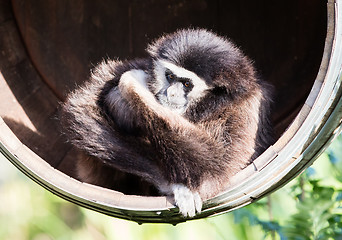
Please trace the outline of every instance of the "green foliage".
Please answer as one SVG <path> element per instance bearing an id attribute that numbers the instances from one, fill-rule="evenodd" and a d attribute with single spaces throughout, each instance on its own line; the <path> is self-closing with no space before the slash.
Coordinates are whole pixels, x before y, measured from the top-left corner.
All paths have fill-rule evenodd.
<path id="1" fill-rule="evenodd" d="M 240 209 L 233 212 L 234 218 L 236 223 L 240 224 L 244 222 L 243 221 L 247 219 L 248 223 L 252 226 L 256 226 L 259 225 L 263 231 L 264 233 L 264 239 L 268 237 L 272 237 L 272 234 L 277 233 L 279 236 L 281 240 L 282 240 L 286 239 L 282 231 L 282 227 L 280 226 L 278 222 L 269 220 L 269 221 L 265 220 L 261 220 L 258 216 L 254 211 L 255 210 L 251 207 L 247 207 Z"/>
<path id="2" fill-rule="evenodd" d="M 287 224 L 283 227 L 285 235 L 290 239 L 338 239 L 342 237 L 342 226 L 341 222 L 342 216 L 339 210 L 341 202 L 339 200 L 339 191 L 337 191 L 332 187 L 320 185 L 320 180 L 313 180 L 309 179 L 304 183 L 311 189 L 304 192 L 298 198 L 299 200 L 296 206 L 297 212 L 291 216 L 287 221 Z M 295 185 L 296 188 L 301 185 Z"/>
<path id="3" fill-rule="evenodd" d="M 319 240 L 333 239 L 335 240 L 342 239 L 342 142 L 342 138 L 340 135 L 337 139 L 312 167 L 308 168 L 303 174 L 295 179 L 287 186 L 265 199 L 246 207 L 233 212 L 235 222 L 239 224 L 255 226 L 259 225 L 265 234 L 263 239 L 300 240 L 314 239 Z M 275 206 L 271 207 L 271 198 L 278 198 L 282 198 L 291 197 L 287 199 L 295 203 L 288 213 L 282 212 L 278 212 L 278 216 L 273 219 L 273 214 L 282 206 L 286 207 L 282 202 Z M 264 216 L 268 208 L 268 217 Z"/>
<path id="4" fill-rule="evenodd" d="M 310 168 L 303 174 L 295 180 L 295 184 L 292 187 L 292 192 L 297 194 L 293 198 L 298 200 L 296 206 L 297 212 L 288 218 L 287 223 L 284 227 L 284 231 L 288 239 L 342 239 L 342 152 L 342 139 L 340 135 L 336 140 L 314 165 L 314 168 Z"/>
<path id="5" fill-rule="evenodd" d="M 141 226 L 135 223 L 106 216 L 77 206 L 61 199 L 46 191 L 22 175 L 0 155 L 0 240 L 7 240 L 51 240 L 78 239 L 86 240 L 143 239 L 153 240 L 194 239 L 240 240 L 247 239 L 286 240 L 327 239 L 342 240 L 342 137 L 340 136 L 316 162 L 300 176 L 281 189 L 267 197 L 246 207 L 219 216 L 201 220 L 192 221 L 174 226 L 162 224 L 145 224 Z"/>

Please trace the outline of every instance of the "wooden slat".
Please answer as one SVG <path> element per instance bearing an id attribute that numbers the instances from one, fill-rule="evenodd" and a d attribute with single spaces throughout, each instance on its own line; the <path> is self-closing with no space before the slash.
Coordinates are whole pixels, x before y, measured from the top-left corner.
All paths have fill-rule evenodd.
<path id="1" fill-rule="evenodd" d="M 2 18 L 4 22 L 0 22 L 0 51 L 1 55 L 0 60 L 0 115 L 15 133 L 20 140 L 53 166 L 58 166 L 70 146 L 64 144 L 65 140 L 60 134 L 57 121 L 55 121 L 58 103 L 58 99 L 50 90 L 41 79 L 35 68 L 33 67 L 24 47 L 19 34 L 11 12 L 10 4 L 3 4 L 8 9 L 0 8 L 0 16 L 7 16 Z"/>

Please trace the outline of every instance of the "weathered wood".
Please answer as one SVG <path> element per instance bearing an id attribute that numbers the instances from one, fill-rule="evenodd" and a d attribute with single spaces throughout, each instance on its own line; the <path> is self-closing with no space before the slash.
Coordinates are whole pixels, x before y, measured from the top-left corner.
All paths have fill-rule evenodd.
<path id="1" fill-rule="evenodd" d="M 6 16 L 0 18 L 3 20 L 0 24 L 0 74 L 0 115 L 15 134 L 19 137 L 21 141 L 32 149 L 37 154 L 46 160 L 52 166 L 57 167 L 62 160 L 69 146 L 65 143 L 65 139 L 61 136 L 56 119 L 56 111 L 58 104 L 58 100 L 55 96 L 41 79 L 35 68 L 33 67 L 24 47 L 11 11 L 10 4 L 6 1 L 2 1 L 2 5 L 0 9 L 0 16 Z"/>
<path id="2" fill-rule="evenodd" d="M 144 51 L 148 43 L 165 32 L 171 32 L 179 28 L 192 27 L 203 27 L 211 29 L 230 38 L 238 44 L 255 62 L 260 75 L 275 86 L 275 100 L 273 116 L 275 123 L 286 120 L 286 126 L 293 120 L 286 118 L 304 103 L 317 74 L 323 52 L 326 24 L 326 3 L 322 1 L 300 1 L 294 0 L 279 2 L 271 0 L 253 1 L 222 1 L 195 0 L 187 1 L 182 0 L 162 1 L 149 0 L 144 2 L 138 1 L 112 1 L 108 0 L 99 2 L 88 0 L 69 1 L 65 0 L 57 1 L 37 1 L 13 0 L 13 4 L 16 20 L 28 51 L 35 66 L 45 81 L 60 99 L 64 99 L 65 95 L 86 79 L 92 66 L 108 57 L 122 59 L 145 56 Z M 285 129 L 281 128 L 277 134 L 280 135 Z"/>

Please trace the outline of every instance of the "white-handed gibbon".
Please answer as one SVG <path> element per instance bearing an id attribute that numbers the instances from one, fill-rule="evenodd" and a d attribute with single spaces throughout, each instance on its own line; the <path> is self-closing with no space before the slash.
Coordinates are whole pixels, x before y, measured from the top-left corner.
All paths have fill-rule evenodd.
<path id="1" fill-rule="evenodd" d="M 227 186 L 231 177 L 250 163 L 272 143 L 272 131 L 269 118 L 270 112 L 270 88 L 268 84 L 260 80 L 250 60 L 230 41 L 209 31 L 201 29 L 184 29 L 171 34 L 164 35 L 147 47 L 148 58 L 125 61 L 108 60 L 100 64 L 93 70 L 90 80 L 70 94 L 61 109 L 60 118 L 68 138 L 73 145 L 87 153 L 90 157 L 79 160 L 78 165 L 79 175 L 82 180 L 102 186 L 108 186 L 112 180 L 110 168 L 136 175 L 155 186 L 163 194 L 173 197 L 182 215 L 191 217 L 202 210 L 202 201 L 216 195 Z"/>

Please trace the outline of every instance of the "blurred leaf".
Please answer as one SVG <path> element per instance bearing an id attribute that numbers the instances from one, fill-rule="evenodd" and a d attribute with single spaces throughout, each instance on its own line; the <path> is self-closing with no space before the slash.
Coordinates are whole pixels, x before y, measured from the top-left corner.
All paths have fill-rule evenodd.
<path id="1" fill-rule="evenodd" d="M 316 171 L 313 167 L 309 167 L 306 171 L 306 173 L 309 178 L 314 176 L 315 174 L 316 176 Z"/>
<path id="2" fill-rule="evenodd" d="M 335 154 L 333 151 L 328 151 L 328 154 L 330 162 L 334 165 L 338 163 L 340 160 Z"/>

